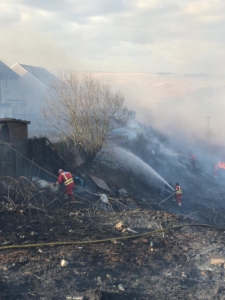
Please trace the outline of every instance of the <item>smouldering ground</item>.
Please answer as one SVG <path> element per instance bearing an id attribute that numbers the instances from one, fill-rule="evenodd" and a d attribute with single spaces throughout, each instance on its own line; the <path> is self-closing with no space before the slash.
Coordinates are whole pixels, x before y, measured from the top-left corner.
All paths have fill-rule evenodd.
<path id="1" fill-rule="evenodd" d="M 80 240 L 89 241 L 99 239 L 112 238 L 112 241 L 108 242 L 71 246 L 42 247 L 10 250 L 4 250 L 0 252 L 1 285 L 0 293 L 1 299 L 64 299 L 68 296 L 86 295 L 87 299 L 224 299 L 225 284 L 224 280 L 225 270 L 224 231 L 209 227 L 200 227 L 188 226 L 138 238 L 126 239 L 132 233 L 117 231 L 114 226 L 121 220 L 124 224 L 124 228 L 130 227 L 139 233 L 186 224 L 194 224 L 191 220 L 161 211 L 141 210 L 118 212 L 98 212 L 94 214 L 89 210 L 81 210 L 74 215 L 68 215 L 75 208 L 69 208 L 57 216 L 52 213 L 52 219 L 46 216 L 39 216 L 23 218 L 19 215 L 9 212 L 1 212 L 1 244 L 7 241 L 16 244 L 23 244 L 53 241 L 76 241 Z M 96 298 L 89 292 L 96 289 L 104 291 L 101 297 Z M 60 264 L 61 259 L 65 259 L 69 264 L 63 268 Z M 121 237 L 125 240 L 113 241 L 113 237 Z M 120 291 L 117 286 L 123 284 L 125 291 Z"/>
<path id="2" fill-rule="evenodd" d="M 116 195 L 110 203 L 116 211 L 103 211 L 95 209 L 100 197 L 95 194 L 100 191 L 88 177 L 84 177 L 86 191 L 76 189 L 76 205 L 69 204 L 47 191 L 41 191 L 25 179 L 19 180 L 11 180 L 10 190 L 1 188 L 0 225 L 0 242 L 2 246 L 17 244 L 21 245 L 59 241 L 90 241 L 110 238 L 110 240 L 102 243 L 91 243 L 80 245 L 55 246 L 0 250 L 0 299 L 50 299 L 59 300 L 84 294 L 87 299 L 130 299 L 163 299 L 224 299 L 225 283 L 224 279 L 225 271 L 224 230 L 218 228 L 225 228 L 224 214 L 225 210 L 223 185 L 220 179 L 216 180 L 202 171 L 193 172 L 191 169 L 179 174 L 181 179 L 187 183 L 183 188 L 184 193 L 183 204 L 181 209 L 172 198 L 162 201 L 172 193 L 150 185 L 131 172 L 122 170 L 118 171 L 96 166 L 87 172 L 104 179 L 114 189 L 123 188 L 128 192 L 128 196 L 120 200 L 125 206 L 116 206 Z M 121 220 L 124 224 L 124 228 L 131 228 L 140 234 L 163 228 L 170 228 L 170 230 L 151 235 L 126 239 L 127 236 L 136 234 L 116 230 L 115 225 Z M 185 226 L 179 229 L 173 227 L 198 222 L 218 227 L 202 226 Z M 60 264 L 63 258 L 69 264 L 63 268 Z M 178 170 L 171 167 L 170 172 L 176 174 Z M 136 209 L 132 210 L 128 208 L 131 202 Z M 115 241 L 115 237 L 124 237 L 124 240 Z M 124 287 L 124 291 L 119 290 L 120 283 Z"/>

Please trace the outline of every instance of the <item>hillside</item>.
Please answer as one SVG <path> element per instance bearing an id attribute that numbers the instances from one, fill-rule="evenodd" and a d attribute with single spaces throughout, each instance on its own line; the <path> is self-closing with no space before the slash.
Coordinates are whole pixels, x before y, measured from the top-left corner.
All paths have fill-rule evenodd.
<path id="1" fill-rule="evenodd" d="M 105 300 L 110 299 L 163 299 L 223 299 L 225 286 L 224 281 L 224 238 L 225 222 L 224 170 L 220 170 L 217 177 L 213 177 L 213 157 L 199 151 L 196 169 L 191 166 L 188 151 L 182 153 L 180 147 L 167 137 L 154 129 L 137 123 L 132 124 L 127 141 L 109 151 L 105 150 L 101 158 L 91 166 L 72 171 L 85 181 L 82 187 L 77 183 L 74 191 L 76 202 L 71 204 L 62 194 L 56 194 L 53 183 L 41 181 L 43 185 L 38 185 L 38 180 L 22 177 L 18 179 L 4 177 L 0 178 L 0 243 L 0 267 L 2 275 L 0 281 L 0 299 L 50 299 L 54 300 L 69 299 Z M 173 199 L 173 187 L 178 180 L 183 189 L 182 208 Z M 102 189 L 93 182 L 93 176 L 103 180 L 112 191 Z M 108 205 L 101 201 L 102 192 L 108 197 Z"/>

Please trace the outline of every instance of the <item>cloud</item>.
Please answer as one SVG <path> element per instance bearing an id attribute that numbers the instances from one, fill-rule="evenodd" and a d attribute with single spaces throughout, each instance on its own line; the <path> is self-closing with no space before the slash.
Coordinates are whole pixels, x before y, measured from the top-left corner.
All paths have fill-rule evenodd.
<path id="1" fill-rule="evenodd" d="M 34 9 L 38 9 L 48 11 L 58 11 L 66 9 L 64 8 L 70 9 L 70 1 L 66 0 L 63 1 L 59 0 L 50 1 L 40 0 L 18 0 L 20 1 L 14 0 L 8 0 L 10 1 L 6 1 L 12 6 L 18 5 L 22 7 Z"/>
<path id="2" fill-rule="evenodd" d="M 53 12 L 57 12 L 59 16 L 64 17 L 79 18 L 80 16 L 87 17 L 103 15 L 113 14 L 121 12 L 126 6 L 126 1 L 116 0 L 107 0 L 107 4 L 105 1 L 101 0 L 90 1 L 88 0 L 67 0 L 63 1 L 59 0 L 49 1 L 39 0 L 41 1 L 33 0 L 20 0 L 20 5 L 27 7 Z"/>
<path id="3" fill-rule="evenodd" d="M 0 34 L 4 37 L 0 44 L 2 51 L 1 59 L 7 63 L 13 64 L 12 58 L 22 62 L 27 63 L 26 59 L 37 61 L 36 53 L 45 66 L 52 69 L 68 67 L 94 71 L 98 70 L 120 72 L 147 72 L 214 73 L 225 72 L 225 53 L 224 49 L 225 13 L 223 1 L 215 0 L 178 1 L 174 0 L 77 0 L 54 1 L 32 0 L 9 0 L 0 2 Z M 52 52 L 52 57 L 57 53 L 57 62 L 52 63 L 52 59 L 46 56 Z M 13 40 L 18 40 L 19 35 L 23 43 L 13 43 Z M 28 45 L 32 40 L 32 47 Z"/>

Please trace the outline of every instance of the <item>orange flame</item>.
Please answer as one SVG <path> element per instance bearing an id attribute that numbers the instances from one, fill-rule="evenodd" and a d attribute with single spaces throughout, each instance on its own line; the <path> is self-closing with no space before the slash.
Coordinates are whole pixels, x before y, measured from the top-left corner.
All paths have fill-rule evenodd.
<path id="1" fill-rule="evenodd" d="M 225 169 L 225 162 L 218 162 L 217 166 L 218 170 L 220 168 L 221 169 Z"/>

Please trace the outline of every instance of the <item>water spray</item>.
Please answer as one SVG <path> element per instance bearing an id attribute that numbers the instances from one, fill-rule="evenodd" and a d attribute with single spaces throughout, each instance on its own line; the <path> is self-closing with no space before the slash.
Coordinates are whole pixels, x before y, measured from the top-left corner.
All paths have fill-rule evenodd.
<path id="1" fill-rule="evenodd" d="M 151 167 L 146 163 L 134 154 L 122 148 L 118 147 L 116 149 L 115 147 L 116 160 L 123 164 L 127 167 L 129 166 L 132 169 L 137 173 L 144 175 L 145 175 L 146 178 L 153 177 L 164 183 L 166 185 L 173 191 L 175 191 L 174 190 L 170 184 L 159 174 Z"/>

